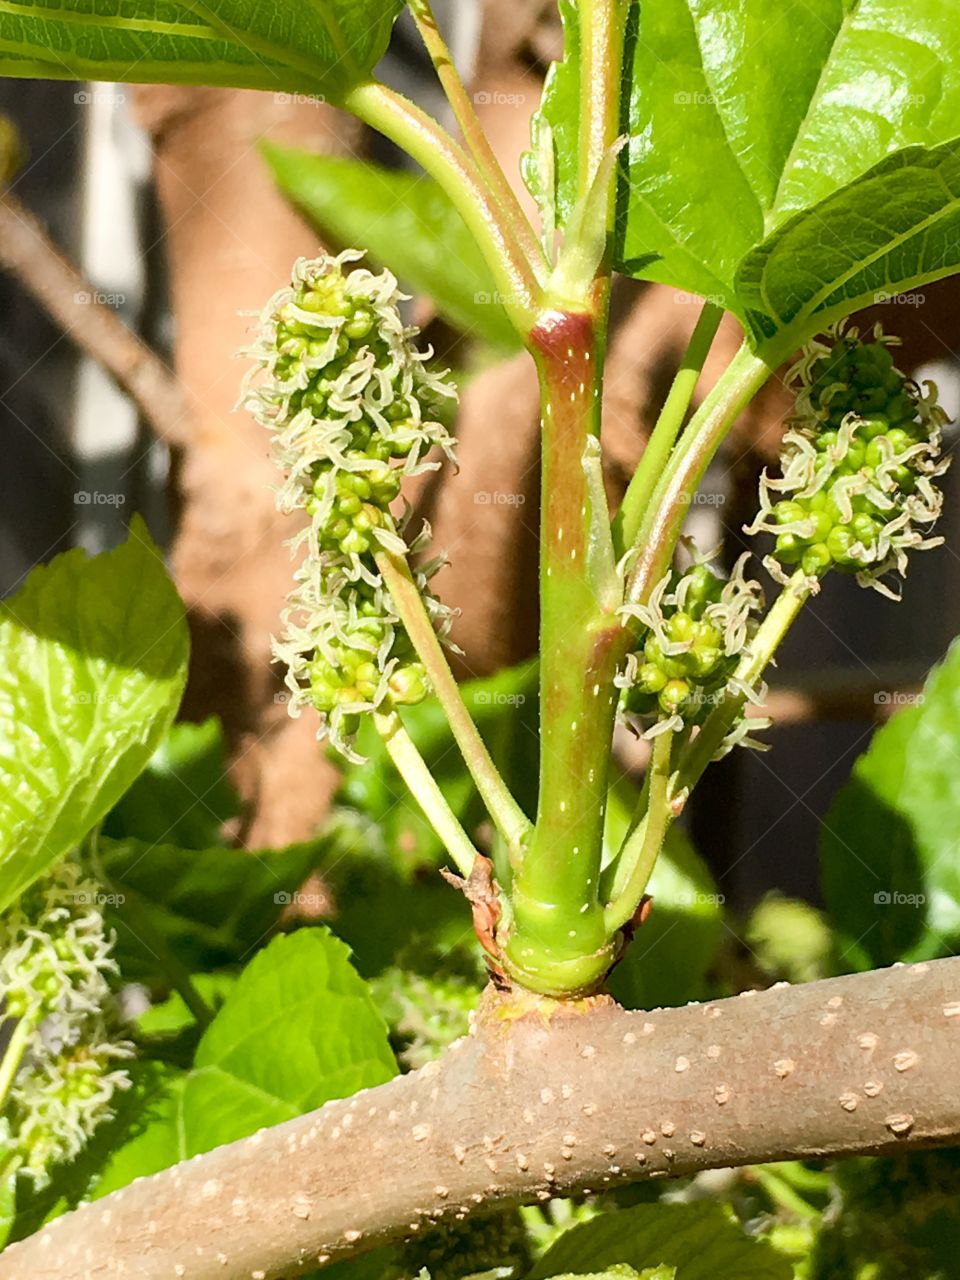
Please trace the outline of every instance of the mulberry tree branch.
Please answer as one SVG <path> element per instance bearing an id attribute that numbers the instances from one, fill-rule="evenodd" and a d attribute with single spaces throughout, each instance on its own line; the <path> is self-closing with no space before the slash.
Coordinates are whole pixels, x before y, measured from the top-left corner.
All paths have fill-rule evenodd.
<path id="1" fill-rule="evenodd" d="M 12 271 L 74 344 L 106 370 L 129 397 L 157 435 L 172 445 L 184 444 L 189 435 L 189 410 L 181 385 L 156 354 L 122 322 L 110 307 L 97 300 L 96 288 L 59 252 L 38 220 L 10 192 L 0 193 L 0 268 Z"/>
<path id="2" fill-rule="evenodd" d="M 442 1061 L 142 1180 L 61 1218 L 0 1255 L 0 1280 L 81 1280 L 88 1275 L 205 1280 L 252 1276 L 275 1280 L 486 1209 L 643 1179 L 788 1158 L 876 1153 L 960 1142 L 960 1101 L 955 1066 L 960 1048 L 960 957 L 667 1010 L 627 1013 L 607 998 L 557 1003 L 529 996 L 486 995 L 472 1034 L 452 1047 Z"/>

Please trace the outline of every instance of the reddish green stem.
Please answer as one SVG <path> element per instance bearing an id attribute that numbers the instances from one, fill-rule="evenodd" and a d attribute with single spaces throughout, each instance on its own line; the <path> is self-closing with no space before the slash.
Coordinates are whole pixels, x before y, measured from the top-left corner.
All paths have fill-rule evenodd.
<path id="1" fill-rule="evenodd" d="M 531 333 L 541 381 L 543 408 L 541 557 L 541 758 L 537 824 L 512 885 L 513 921 L 505 958 L 511 973 L 526 986 L 550 994 L 567 994 L 594 986 L 612 962 L 612 951 L 598 895 L 608 766 L 616 701 L 614 639 L 621 632 L 614 599 L 606 596 L 590 538 L 595 498 L 584 465 L 590 441 L 598 426 L 600 385 L 595 357 L 594 322 L 588 313 L 546 312 Z"/>

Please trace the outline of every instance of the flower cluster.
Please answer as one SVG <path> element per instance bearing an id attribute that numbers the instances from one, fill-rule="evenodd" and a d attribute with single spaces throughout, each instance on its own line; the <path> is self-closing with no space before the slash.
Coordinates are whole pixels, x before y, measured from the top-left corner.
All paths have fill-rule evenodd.
<path id="1" fill-rule="evenodd" d="M 273 435 L 273 458 L 285 477 L 276 501 L 281 512 L 305 511 L 309 525 L 291 542 L 295 552 L 306 547 L 283 617 L 284 633 L 274 646 L 275 658 L 286 665 L 291 715 L 310 704 L 321 713 L 321 730 L 348 758 L 361 713 L 420 701 L 428 691 L 427 676 L 416 658 L 377 565 L 377 554 L 407 555 L 429 537 L 428 529 L 408 548 L 390 508 L 399 495 L 402 476 L 439 466 L 430 450 L 453 456 L 453 441 L 437 417 L 457 394 L 449 381 L 428 369 L 426 359 L 412 344 L 417 330 L 403 326 L 398 305 L 402 298 L 393 275 L 345 268 L 363 255 L 351 251 L 296 263 L 291 285 L 273 297 L 261 317 L 258 343 L 248 352 L 257 362 L 247 382 L 246 406 Z M 435 598 L 426 601 L 442 634 L 449 625 L 449 618 Z M 422 588 L 443 561 L 437 560 L 419 570 L 418 585 Z"/>
<path id="2" fill-rule="evenodd" d="M 45 1185 L 50 1165 L 71 1158 L 83 1147 L 98 1125 L 112 1115 L 111 1100 L 117 1090 L 129 1087 L 129 1076 L 117 1062 L 132 1056 L 133 1046 L 117 1037 L 114 999 L 109 980 L 118 971 L 111 954 L 113 939 L 104 926 L 99 883 L 88 875 L 78 858 L 70 857 L 34 886 L 0 918 L 0 988 L 3 992 L 3 1016 L 22 1020 L 35 1029 L 22 1068 L 16 1076 L 10 1095 L 14 1106 L 13 1139 L 23 1172 L 39 1186 Z"/>
<path id="3" fill-rule="evenodd" d="M 767 565 L 783 581 L 783 567 L 798 566 L 814 583 L 831 567 L 857 574 L 860 583 L 894 595 L 881 579 L 890 570 L 905 574 L 907 551 L 937 546 L 942 539 L 927 536 L 941 510 L 942 494 L 933 482 L 948 466 L 941 457 L 940 434 L 946 416 L 936 402 L 936 388 L 928 382 L 923 390 L 896 369 L 890 349 L 897 342 L 876 328 L 868 341 L 854 328 L 837 327 L 824 340 L 810 344 L 793 373 L 798 382 L 797 412 L 784 439 L 778 479 L 764 473 L 760 489 L 761 511 L 748 532 L 766 531 L 777 538 Z"/>
<path id="4" fill-rule="evenodd" d="M 625 718 L 647 724 L 647 736 L 702 723 L 731 681 L 740 657 L 756 628 L 755 613 L 763 604 L 759 585 L 745 577 L 746 554 L 739 559 L 728 581 L 702 562 L 683 573 L 674 571 L 652 592 L 648 604 L 627 609 L 645 625 L 640 640 L 617 681 L 623 692 L 621 705 Z"/>

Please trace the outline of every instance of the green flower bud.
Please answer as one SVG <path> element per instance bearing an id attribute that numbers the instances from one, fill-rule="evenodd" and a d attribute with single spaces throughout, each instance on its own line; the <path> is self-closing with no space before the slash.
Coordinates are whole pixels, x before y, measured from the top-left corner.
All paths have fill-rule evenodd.
<path id="1" fill-rule="evenodd" d="M 932 387 L 924 394 L 895 368 L 890 350 L 892 342 L 875 330 L 871 340 L 861 340 L 856 330 L 838 328 L 824 341 L 811 344 L 794 372 L 799 382 L 796 419 L 784 438 L 780 481 L 761 480 L 761 512 L 748 532 L 766 531 L 775 536 L 774 550 L 767 563 L 774 575 L 783 576 L 779 568 L 799 565 L 810 579 L 817 579 L 831 567 L 856 573 L 860 582 L 891 594 L 880 578 L 889 571 L 905 572 L 907 550 L 934 546 L 940 541 L 927 535 L 939 513 L 943 497 L 931 482 L 946 469 L 940 455 L 940 428 L 945 418 Z"/>
<path id="2" fill-rule="evenodd" d="M 402 325 L 396 281 L 388 271 L 377 275 L 354 265 L 362 255 L 352 251 L 295 264 L 290 287 L 280 291 L 263 312 L 258 343 L 251 352 L 258 364 L 248 382 L 247 405 L 273 436 L 273 456 L 285 479 L 276 501 L 281 512 L 306 511 L 311 525 L 294 543 L 305 549 L 284 614 L 284 634 L 274 642 L 274 657 L 285 665 L 290 715 L 311 704 L 321 715 L 320 732 L 350 758 L 361 712 L 422 700 L 427 691 L 425 672 L 417 661 L 378 568 L 377 554 L 385 549 L 399 555 L 406 549 L 391 506 L 400 495 L 403 477 L 436 465 L 423 459 L 435 446 L 452 458 L 453 441 L 435 413 L 456 396 L 451 382 L 431 370 L 412 342 L 416 332 Z M 430 607 L 441 636 L 449 629 L 450 615 L 434 600 Z"/>
<path id="3" fill-rule="evenodd" d="M 399 705 L 414 705 L 424 700 L 429 692 L 429 685 L 425 669 L 420 663 L 412 663 L 396 669 L 388 679 L 388 687 L 392 700 Z"/>
<path id="4" fill-rule="evenodd" d="M 622 709 L 629 718 L 658 721 L 663 715 L 681 724 L 700 724 L 712 708 L 713 694 L 724 687 L 736 668 L 738 658 L 756 625 L 751 615 L 760 603 L 759 587 L 743 577 L 745 557 L 741 558 L 728 581 L 702 563 L 685 573 L 672 573 L 653 592 L 648 605 L 629 609 L 644 625 L 637 647 L 617 681 L 622 690 Z"/>

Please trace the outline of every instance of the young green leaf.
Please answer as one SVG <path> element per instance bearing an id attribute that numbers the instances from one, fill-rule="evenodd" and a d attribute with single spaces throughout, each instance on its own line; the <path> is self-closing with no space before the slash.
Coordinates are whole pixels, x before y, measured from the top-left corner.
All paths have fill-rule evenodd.
<path id="1" fill-rule="evenodd" d="M 115 550 L 89 560 L 81 550 L 70 551 L 32 572 L 23 589 L 0 606 L 0 910 L 88 835 L 136 778 L 169 728 L 178 707 L 187 675 L 188 639 L 183 607 L 143 522 L 135 518 L 127 541 Z"/>
<path id="2" fill-rule="evenodd" d="M 622 271 L 703 295 L 740 315 L 755 345 L 776 338 L 775 355 L 799 344 L 837 315 L 956 269 L 960 263 L 954 149 L 960 98 L 960 64 L 952 55 L 954 15 L 937 0 L 786 0 L 772 16 L 766 0 L 660 0 L 655 4 L 632 4 L 626 63 L 627 177 L 619 200 L 618 251 Z M 558 208 L 568 217 L 576 192 L 576 68 L 578 37 L 574 6 L 565 2 L 566 60 L 548 79 L 543 109 L 558 141 Z"/>
<path id="3" fill-rule="evenodd" d="M 444 191 L 429 177 L 354 160 L 264 144 L 265 156 L 280 190 L 324 236 L 342 247 L 363 246 L 376 263 L 391 270 L 404 286 L 433 297 L 439 311 L 456 326 L 505 352 L 519 349 L 519 338 L 497 299 L 494 282 L 484 259 L 461 216 Z"/>
<path id="4" fill-rule="evenodd" d="M 386 50 L 393 23 L 403 7 L 403 0 L 319 0 L 305 7 L 290 0 L 273 0 L 266 6 L 251 0 L 210 0 L 202 5 L 183 0 L 80 0 L 56 7 L 33 0 L 18 0 L 0 12 L 0 74 L 8 76 L 218 85 L 288 92 L 292 90 L 335 97 L 368 74 Z"/>
<path id="5" fill-rule="evenodd" d="M 960 263 L 960 139 L 932 148 L 916 146 L 894 153 L 852 183 L 840 189 L 815 206 L 790 218 L 745 257 L 737 272 L 735 284 L 738 306 L 756 345 L 772 339 L 777 350 L 788 351 L 835 320 L 869 304 L 889 300 L 907 288 L 953 274 Z"/>
<path id="6" fill-rule="evenodd" d="M 856 761 L 850 781 L 838 793 L 822 827 L 821 846 L 823 892 L 834 923 L 841 936 L 840 962 L 847 968 L 870 968 L 952 952 L 960 941 L 960 866 L 956 854 L 957 831 L 960 826 L 960 642 L 954 642 L 942 664 L 934 669 L 917 704 L 904 708 L 874 734 L 869 750 Z"/>
<path id="7" fill-rule="evenodd" d="M 645 1204 L 599 1216 L 566 1231 L 535 1265 L 527 1280 L 541 1280 L 570 1273 L 597 1273 L 621 1263 L 643 1273 L 645 1268 L 665 1266 L 675 1270 L 676 1280 L 714 1280 L 719 1276 L 736 1276 L 738 1280 L 791 1280 L 794 1271 L 788 1262 L 765 1243 L 748 1238 L 719 1204 L 699 1202 L 685 1205 Z"/>
<path id="8" fill-rule="evenodd" d="M 386 1081 L 396 1074 L 396 1064 L 389 1047 L 386 1026 L 366 986 L 352 968 L 347 947 L 324 928 L 310 928 L 276 939 L 250 962 L 199 1043 L 193 1069 L 177 1078 L 163 1100 L 155 1106 L 143 1132 L 118 1151 L 95 1191 L 98 1197 L 143 1175 L 321 1106 L 325 1102 Z"/>

